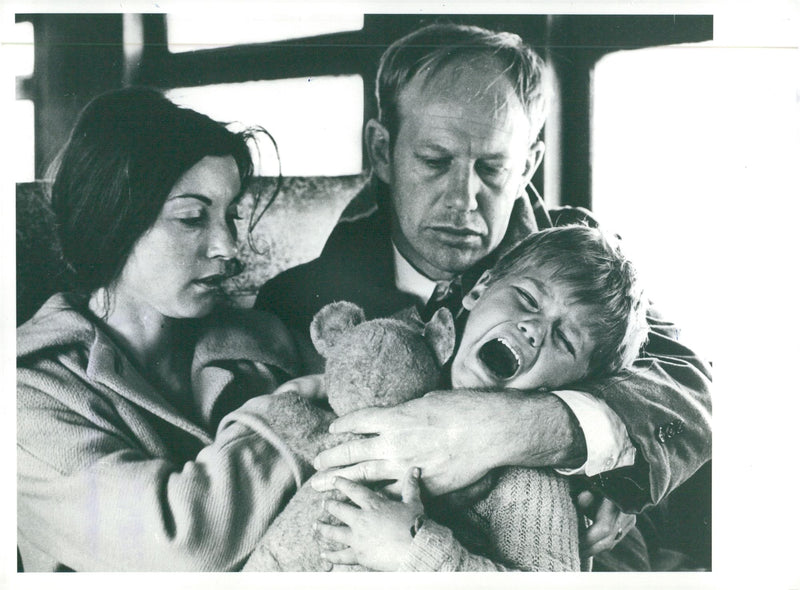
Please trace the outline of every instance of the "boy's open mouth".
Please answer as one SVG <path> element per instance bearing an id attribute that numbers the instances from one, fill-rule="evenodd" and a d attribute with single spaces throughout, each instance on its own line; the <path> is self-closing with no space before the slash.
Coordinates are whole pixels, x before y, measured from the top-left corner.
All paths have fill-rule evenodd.
<path id="1" fill-rule="evenodd" d="M 480 359 L 488 369 L 500 379 L 508 379 L 515 375 L 520 366 L 520 360 L 517 353 L 510 345 L 507 341 L 502 338 L 495 338 L 485 343 L 480 349 L 478 355 Z"/>

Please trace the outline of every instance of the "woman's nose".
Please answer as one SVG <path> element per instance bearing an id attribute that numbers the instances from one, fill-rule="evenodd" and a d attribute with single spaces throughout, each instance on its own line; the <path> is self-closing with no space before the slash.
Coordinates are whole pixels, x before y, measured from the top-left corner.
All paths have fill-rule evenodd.
<path id="1" fill-rule="evenodd" d="M 520 322 L 516 325 L 519 330 L 525 337 L 531 347 L 541 347 L 544 339 L 544 330 L 540 322 L 530 321 L 526 322 Z"/>
<path id="2" fill-rule="evenodd" d="M 213 230 L 209 240 L 208 253 L 208 258 L 220 258 L 226 260 L 234 258 L 238 253 L 235 236 L 224 223 L 221 227 L 217 227 Z"/>

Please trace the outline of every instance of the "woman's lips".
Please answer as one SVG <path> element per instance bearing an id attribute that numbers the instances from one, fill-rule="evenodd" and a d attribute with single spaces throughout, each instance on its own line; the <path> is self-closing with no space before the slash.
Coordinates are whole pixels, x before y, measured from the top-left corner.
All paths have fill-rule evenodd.
<path id="1" fill-rule="evenodd" d="M 509 379 L 517 373 L 521 365 L 520 355 L 516 350 L 506 339 L 499 337 L 488 341 L 481 346 L 478 353 L 478 357 L 487 369 L 494 375 L 503 380 Z"/>
<path id="2" fill-rule="evenodd" d="M 206 288 L 211 289 L 216 289 L 220 288 L 227 275 L 225 274 L 221 273 L 207 276 L 193 281 L 194 283 Z"/>

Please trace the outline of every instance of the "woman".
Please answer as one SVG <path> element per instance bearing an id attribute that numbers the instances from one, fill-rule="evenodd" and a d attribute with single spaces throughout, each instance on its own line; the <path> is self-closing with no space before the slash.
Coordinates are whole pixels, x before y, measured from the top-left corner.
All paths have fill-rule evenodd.
<path id="1" fill-rule="evenodd" d="M 64 257 L 74 272 L 76 293 L 54 295 L 18 332 L 18 542 L 25 570 L 236 570 L 304 477 L 301 465 L 265 424 L 271 391 L 297 371 L 294 347 L 280 323 L 269 315 L 233 310 L 215 310 L 227 270 L 236 255 L 235 209 L 253 170 L 246 133 L 233 133 L 204 115 L 178 107 L 151 89 L 125 89 L 98 97 L 83 111 L 65 149 L 52 186 L 52 202 Z"/>

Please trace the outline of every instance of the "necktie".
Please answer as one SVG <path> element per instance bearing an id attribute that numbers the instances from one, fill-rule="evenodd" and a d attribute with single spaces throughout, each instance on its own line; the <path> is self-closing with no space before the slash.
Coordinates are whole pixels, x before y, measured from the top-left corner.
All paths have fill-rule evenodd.
<path id="1" fill-rule="evenodd" d="M 461 281 L 460 277 L 450 281 L 438 281 L 433 293 L 424 307 L 420 315 L 425 322 L 429 321 L 435 312 L 440 308 L 445 307 L 449 309 L 456 319 L 462 308 L 462 301 L 463 297 Z"/>

